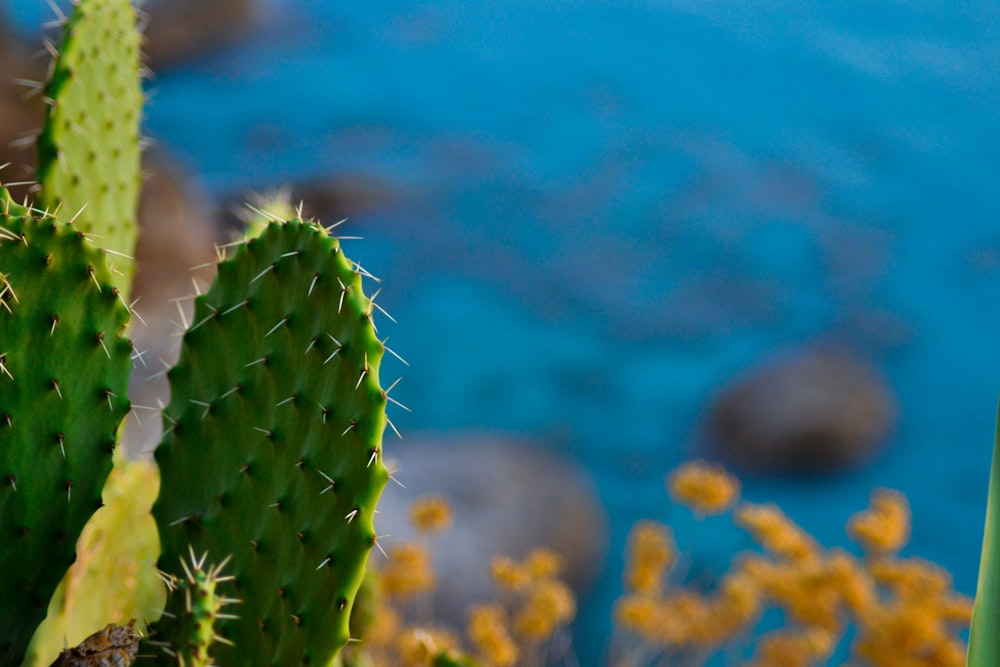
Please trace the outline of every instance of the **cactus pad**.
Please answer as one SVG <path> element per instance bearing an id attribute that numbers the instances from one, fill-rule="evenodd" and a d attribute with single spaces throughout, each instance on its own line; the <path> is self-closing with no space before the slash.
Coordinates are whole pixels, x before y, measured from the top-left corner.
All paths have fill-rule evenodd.
<path id="1" fill-rule="evenodd" d="M 46 613 L 47 602 L 75 557 L 75 544 L 87 520 L 101 504 L 102 487 L 110 471 L 116 431 L 130 404 L 126 398 L 132 346 L 122 335 L 129 315 L 112 286 L 103 254 L 72 227 L 14 205 L 5 191 L 0 190 L 0 545 L 0 634 L 0 664 L 20 664 L 29 640 Z"/>
<path id="2" fill-rule="evenodd" d="M 164 414 L 165 437 L 155 455 L 161 470 L 161 493 L 153 509 L 164 549 L 158 567 L 170 572 L 191 547 L 216 559 L 231 557 L 227 571 L 234 576 L 232 595 L 240 599 L 239 619 L 219 622 L 216 632 L 237 647 L 219 646 L 213 657 L 219 665 L 328 665 L 348 639 L 348 621 L 353 599 L 363 577 L 364 563 L 376 540 L 371 516 L 388 476 L 380 455 L 387 397 L 377 380 L 384 348 L 373 331 L 370 300 L 362 292 L 361 276 L 344 256 L 337 241 L 315 223 L 297 220 L 269 224 L 260 235 L 239 246 L 232 259 L 222 262 L 211 290 L 196 301 L 194 322 L 184 337 L 180 360 L 170 373 L 172 400 Z M 178 628 L 166 613 L 156 627 L 161 640 L 171 642 Z M 173 599 L 166 610 L 175 614 Z"/>
<path id="3" fill-rule="evenodd" d="M 143 95 L 141 88 L 139 42 L 135 12 L 130 0 L 88 0 L 77 3 L 66 25 L 63 40 L 44 93 L 50 102 L 38 142 L 38 180 L 42 187 L 38 205 L 54 211 L 58 206 L 60 219 L 72 219 L 81 231 L 98 235 L 102 246 L 113 253 L 109 260 L 114 274 L 113 282 L 123 295 L 128 295 L 134 270 L 134 251 L 137 234 L 136 215 L 141 178 L 139 130 Z"/>

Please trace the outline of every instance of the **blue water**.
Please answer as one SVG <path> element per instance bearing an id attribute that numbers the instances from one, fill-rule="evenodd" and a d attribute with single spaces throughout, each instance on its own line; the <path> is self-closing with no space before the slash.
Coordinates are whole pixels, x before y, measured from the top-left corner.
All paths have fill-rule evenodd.
<path id="1" fill-rule="evenodd" d="M 386 284 L 379 300 L 401 323 L 385 326 L 392 346 L 412 363 L 396 395 L 414 411 L 392 416 L 403 432 L 474 427 L 547 438 L 590 470 L 614 524 L 613 550 L 620 549 L 627 526 L 640 517 L 667 517 L 662 475 L 692 450 L 706 401 L 724 381 L 773 354 L 810 342 L 833 340 L 851 344 L 888 375 L 902 409 L 890 448 L 863 472 L 822 480 L 749 480 L 746 497 L 774 501 L 827 544 L 844 543 L 843 520 L 864 505 L 873 486 L 893 486 L 909 495 L 915 517 L 911 553 L 948 566 L 962 592 L 974 590 L 1000 372 L 1000 125 L 1000 7 L 990 2 L 662 1 L 598 3 L 557 0 L 412 3 L 384 0 L 355 3 L 271 0 L 268 24 L 255 38 L 196 64 L 157 76 L 146 127 L 213 188 L 225 192 L 331 173 L 360 175 L 385 184 L 395 198 L 352 219 L 350 229 L 367 237 L 347 249 Z M 622 563 L 612 554 L 599 588 L 583 609 L 582 654 L 598 652 Z M 40 0 L 20 0 L 12 5 L 22 26 L 49 14 Z"/>

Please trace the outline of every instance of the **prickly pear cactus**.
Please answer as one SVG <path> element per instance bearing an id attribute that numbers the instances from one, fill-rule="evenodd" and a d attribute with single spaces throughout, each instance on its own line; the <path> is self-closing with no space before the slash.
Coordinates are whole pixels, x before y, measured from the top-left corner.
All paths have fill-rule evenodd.
<path id="1" fill-rule="evenodd" d="M 54 211 L 58 206 L 60 220 L 72 219 L 81 231 L 100 235 L 100 244 L 111 253 L 108 260 L 113 270 L 113 283 L 127 297 L 134 271 L 134 251 L 137 235 L 136 214 L 141 178 L 139 128 L 143 97 L 140 74 L 139 36 L 134 8 L 129 0 L 79 0 L 65 25 L 63 39 L 45 90 L 45 99 L 49 101 L 44 126 L 38 140 L 38 180 L 42 187 L 37 206 Z"/>
<path id="2" fill-rule="evenodd" d="M 180 560 L 183 576 L 163 574 L 164 581 L 173 596 L 178 598 L 178 603 L 173 606 L 181 612 L 173 619 L 176 629 L 175 644 L 151 642 L 173 658 L 180 667 L 210 667 L 214 664 L 209 653 L 216 642 L 226 643 L 225 639 L 216 634 L 216 625 L 220 619 L 237 617 L 222 610 L 239 601 L 222 595 L 220 585 L 232 580 L 231 576 L 221 574 L 226 563 L 206 566 L 207 553 L 197 558 L 192 550 L 189 561 Z"/>
<path id="3" fill-rule="evenodd" d="M 0 664 L 19 665 L 32 634 L 45 615 L 49 599 L 75 557 L 75 544 L 87 520 L 101 504 L 102 487 L 111 469 L 116 430 L 130 407 L 126 396 L 133 347 L 122 334 L 129 316 L 112 285 L 102 252 L 70 226 L 15 205 L 0 188 L 0 546 Z"/>
<path id="4" fill-rule="evenodd" d="M 366 558 L 376 541 L 371 516 L 388 476 L 380 455 L 387 397 L 377 379 L 384 348 L 373 330 L 370 301 L 362 291 L 361 276 L 344 256 L 337 241 L 315 223 L 295 220 L 272 224 L 237 248 L 232 259 L 222 262 L 211 290 L 196 301 L 195 318 L 184 339 L 180 360 L 170 374 L 172 400 L 164 414 L 165 438 L 155 454 L 161 470 L 161 493 L 153 509 L 164 549 L 158 567 L 170 572 L 190 547 L 214 560 L 231 557 L 227 571 L 234 576 L 231 595 L 241 600 L 238 620 L 221 621 L 216 632 L 236 647 L 219 645 L 213 657 L 218 665 L 328 665 L 348 639 L 348 621 L 354 596 L 362 580 Z M 159 641 L 175 642 L 177 628 L 170 616 L 179 602 L 174 598 L 155 629 Z"/>

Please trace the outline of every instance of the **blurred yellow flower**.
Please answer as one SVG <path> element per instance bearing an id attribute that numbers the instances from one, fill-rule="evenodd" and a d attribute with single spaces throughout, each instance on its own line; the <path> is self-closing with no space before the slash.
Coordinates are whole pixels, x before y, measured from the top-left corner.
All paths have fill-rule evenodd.
<path id="1" fill-rule="evenodd" d="M 410 507 L 410 519 L 412 524 L 418 531 L 426 533 L 434 533 L 446 530 L 450 527 L 453 519 L 453 511 L 447 500 L 438 496 L 428 496 L 414 501 Z"/>
<path id="2" fill-rule="evenodd" d="M 691 509 L 697 516 L 714 515 L 723 513 L 734 505 L 738 498 L 740 490 L 740 485 L 737 479 L 725 472 L 723 468 L 700 460 L 684 464 L 668 475 L 667 486 L 670 495 L 674 501 Z"/>
<path id="3" fill-rule="evenodd" d="M 903 494 L 889 489 L 876 489 L 871 496 L 869 509 L 853 515 L 848 521 L 847 532 L 851 538 L 867 551 L 878 553 L 896 553 L 908 542 L 910 533 L 910 512 L 908 502 Z"/>
<path id="4" fill-rule="evenodd" d="M 470 640 L 483 659 L 497 667 L 510 667 L 516 664 L 519 656 L 518 646 L 511 636 L 507 626 L 505 610 L 498 604 L 481 604 L 472 607 L 469 612 L 467 633 Z"/>
<path id="5" fill-rule="evenodd" d="M 403 600 L 433 590 L 436 584 L 436 580 L 431 565 L 429 553 L 424 545 L 412 543 L 402 543 L 390 549 L 388 561 L 379 573 L 382 592 L 389 598 Z"/>

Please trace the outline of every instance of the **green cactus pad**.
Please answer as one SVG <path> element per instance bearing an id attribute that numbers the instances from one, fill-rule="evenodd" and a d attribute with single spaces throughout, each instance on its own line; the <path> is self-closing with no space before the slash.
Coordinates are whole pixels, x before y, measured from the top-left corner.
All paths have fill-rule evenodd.
<path id="1" fill-rule="evenodd" d="M 63 40 L 45 91 L 48 106 L 44 126 L 38 140 L 38 180 L 42 187 L 37 206 L 54 211 L 58 207 L 60 219 L 73 219 L 80 231 L 98 236 L 101 246 L 112 252 L 108 260 L 114 274 L 113 282 L 123 295 L 129 295 L 134 266 L 133 256 L 137 235 L 136 215 L 141 179 L 139 130 L 143 97 L 140 74 L 140 53 L 135 11 L 130 0 L 81 0 L 75 7 L 65 27 Z"/>
<path id="2" fill-rule="evenodd" d="M 211 290 L 196 301 L 194 320 L 183 341 L 180 360 L 170 374 L 172 400 L 164 414 L 165 436 L 155 455 L 161 470 L 161 493 L 153 509 L 163 548 L 159 568 L 170 572 L 190 547 L 218 558 L 231 557 L 228 570 L 234 577 L 232 594 L 241 600 L 240 619 L 220 622 L 217 632 L 238 648 L 219 646 L 214 658 L 219 665 L 328 665 L 348 639 L 348 621 L 354 596 L 362 580 L 365 561 L 376 540 L 371 516 L 388 476 L 380 453 L 387 399 L 377 380 L 383 349 L 371 323 L 371 303 L 362 290 L 361 277 L 333 239 L 317 224 L 297 220 L 272 224 L 237 248 L 232 259 L 222 262 Z M 175 628 L 167 614 L 155 628 L 166 642 L 173 639 Z"/>
<path id="3" fill-rule="evenodd" d="M 5 191 L 0 191 L 0 545 L 0 664 L 19 664 L 36 627 L 44 619 L 49 599 L 75 557 L 75 545 L 85 523 L 101 504 L 102 487 L 111 469 L 116 430 L 129 408 L 127 391 L 132 345 L 122 334 L 129 315 L 111 284 L 103 253 L 72 228 L 49 217 L 32 217 L 25 208 L 13 205 Z"/>

